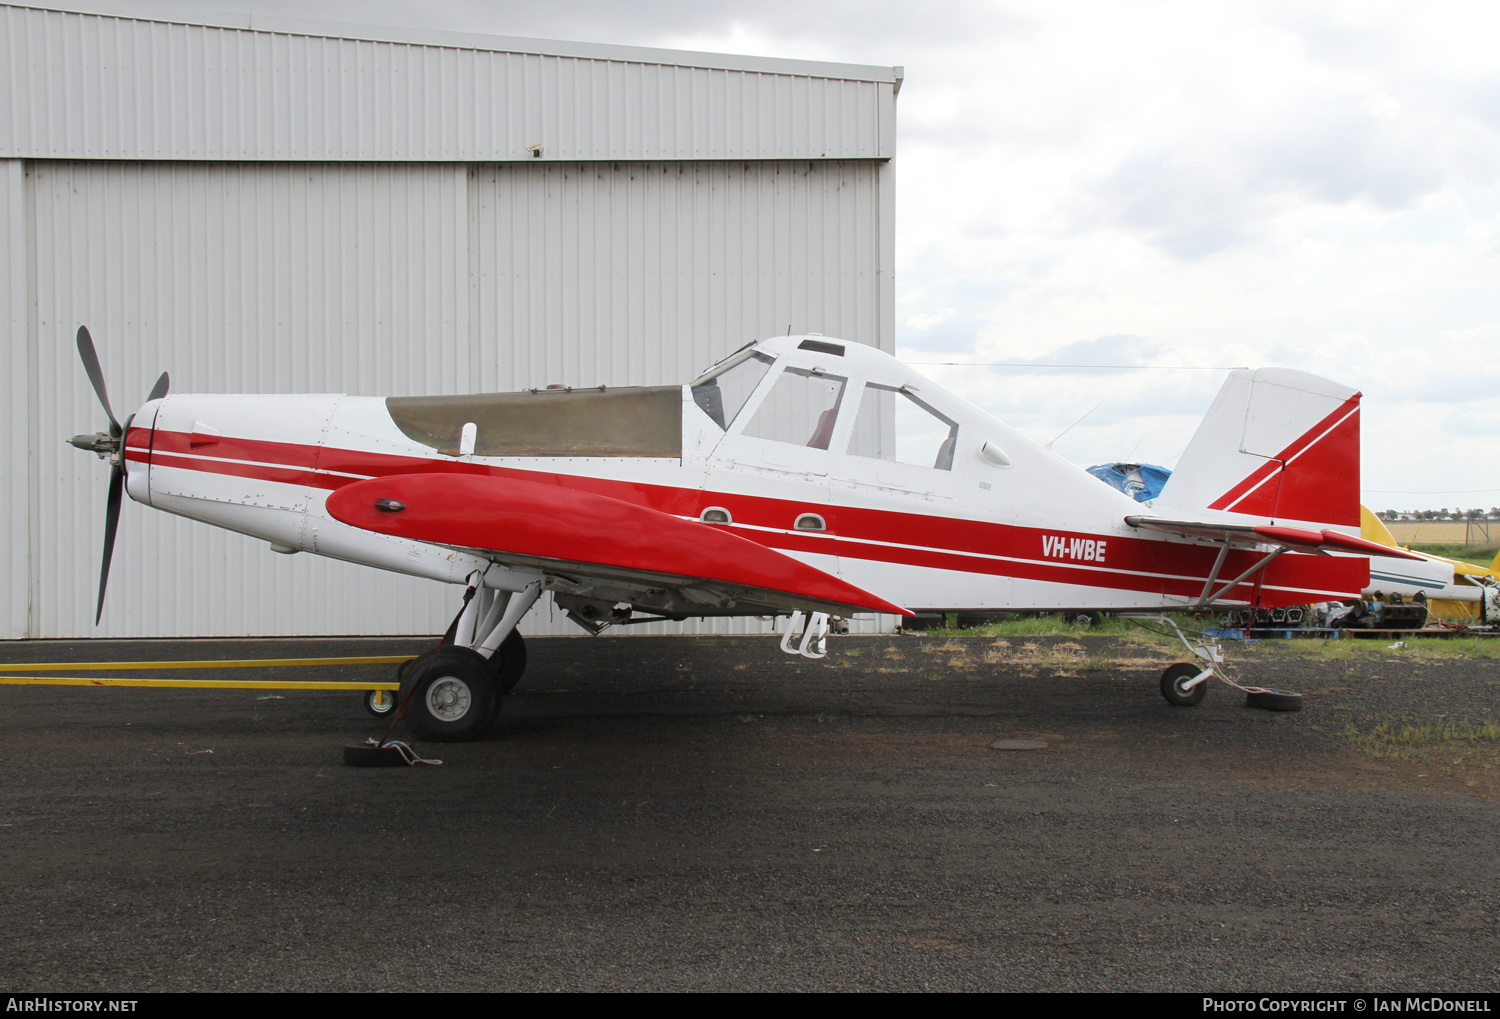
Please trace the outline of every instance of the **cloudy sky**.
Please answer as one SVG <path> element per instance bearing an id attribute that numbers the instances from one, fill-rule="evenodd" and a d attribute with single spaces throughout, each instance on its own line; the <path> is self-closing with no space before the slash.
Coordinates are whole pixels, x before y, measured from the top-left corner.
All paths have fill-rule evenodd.
<path id="1" fill-rule="evenodd" d="M 1285 2 L 1003 0 L 922 4 L 889 0 L 668 0 L 622 3 L 617 0 L 177 0 L 177 5 L 305 18 L 905 66 L 898 111 L 897 352 L 909 361 L 1006 365 L 974 369 L 927 365 L 925 372 L 1044 442 L 1098 404 L 1055 448 L 1081 465 L 1128 458 L 1173 465 L 1230 366 L 1284 365 L 1324 374 L 1364 391 L 1364 500 L 1375 509 L 1500 505 L 1500 55 L 1500 5 L 1477 3 Z"/>

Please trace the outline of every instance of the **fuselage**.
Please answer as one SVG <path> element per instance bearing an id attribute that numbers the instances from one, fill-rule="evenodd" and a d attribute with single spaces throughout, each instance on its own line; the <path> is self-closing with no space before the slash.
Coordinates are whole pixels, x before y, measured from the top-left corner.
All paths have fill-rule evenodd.
<path id="1" fill-rule="evenodd" d="M 314 553 L 456 584 L 489 562 L 478 553 L 378 534 L 339 522 L 324 507 L 331 491 L 371 477 L 437 472 L 524 479 L 595 493 L 732 530 L 912 610 L 1001 609 L 1149 609 L 1189 605 L 1200 597 L 1219 550 L 1206 543 L 1144 535 L 1124 522 L 1139 504 L 877 349 L 822 338 L 793 336 L 760 342 L 691 384 L 612 403 L 577 397 L 561 415 L 545 401 L 571 398 L 569 392 L 541 391 L 504 398 L 442 398 L 417 407 L 376 397 L 172 395 L 141 407 L 126 438 L 127 491 L 135 501 L 265 540 L 277 551 Z M 1362 558 L 1330 571 L 1328 558 L 1288 554 L 1226 600 L 1276 606 L 1345 597 L 1364 586 Z M 607 406 L 616 418 L 588 424 L 615 440 L 598 446 L 541 433 L 521 443 L 499 433 L 531 407 L 544 408 L 537 420 L 560 420 Z M 1265 553 L 1236 548 L 1221 575 L 1236 577 Z M 502 569 L 487 576 L 490 585 L 518 589 L 527 576 L 508 582 Z"/>

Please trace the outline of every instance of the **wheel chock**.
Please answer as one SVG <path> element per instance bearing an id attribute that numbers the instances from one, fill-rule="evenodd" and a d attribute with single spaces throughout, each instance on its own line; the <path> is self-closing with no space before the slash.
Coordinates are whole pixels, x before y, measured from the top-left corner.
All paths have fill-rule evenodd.
<path id="1" fill-rule="evenodd" d="M 347 744 L 343 749 L 343 760 L 345 765 L 355 767 L 401 767 L 408 766 L 408 762 L 395 745 L 378 746 L 367 743 Z"/>
<path id="2" fill-rule="evenodd" d="M 1246 688 L 1246 706 L 1265 710 L 1285 712 L 1295 712 L 1303 709 L 1303 696 L 1299 693 L 1253 687 Z"/>

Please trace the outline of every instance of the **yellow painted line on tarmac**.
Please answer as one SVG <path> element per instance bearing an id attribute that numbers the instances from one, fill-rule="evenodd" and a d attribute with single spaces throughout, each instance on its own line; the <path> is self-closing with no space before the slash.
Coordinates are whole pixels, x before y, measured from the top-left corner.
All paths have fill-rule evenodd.
<path id="1" fill-rule="evenodd" d="M 165 687 L 211 689 L 216 688 L 239 689 L 310 690 L 399 690 L 399 683 L 390 682 L 239 681 L 226 681 L 144 678 L 102 678 L 15 676 L 0 676 L 0 685 L 37 685 L 119 687 Z"/>
<path id="2" fill-rule="evenodd" d="M 0 664 L 0 673 L 24 672 L 95 671 L 115 671 L 185 669 L 212 669 L 342 665 L 395 664 L 411 660 L 413 655 L 334 658 L 181 661 L 50 663 Z"/>

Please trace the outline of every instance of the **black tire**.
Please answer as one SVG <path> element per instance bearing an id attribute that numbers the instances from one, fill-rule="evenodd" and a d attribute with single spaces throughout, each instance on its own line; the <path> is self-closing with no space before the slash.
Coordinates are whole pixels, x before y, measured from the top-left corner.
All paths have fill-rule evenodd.
<path id="1" fill-rule="evenodd" d="M 1068 624 L 1082 629 L 1098 626 L 1102 620 L 1102 614 L 1096 611 L 1080 611 L 1065 614 L 1065 620 Z"/>
<path id="2" fill-rule="evenodd" d="M 1177 663 L 1164 670 L 1161 680 L 1161 691 L 1164 698 L 1173 706 L 1194 706 L 1201 702 L 1206 694 L 1208 684 L 1206 680 L 1189 689 L 1183 690 L 1181 685 L 1197 676 L 1203 670 L 1200 665 L 1193 663 Z"/>
<path id="3" fill-rule="evenodd" d="M 367 743 L 346 745 L 343 750 L 343 758 L 345 765 L 355 767 L 392 767 L 407 766 L 407 762 L 395 747 L 388 746 L 380 747 Z"/>
<path id="4" fill-rule="evenodd" d="M 491 657 L 489 661 L 498 681 L 501 694 L 508 694 L 521 679 L 527 665 L 527 653 L 524 640 L 518 631 L 513 630 Z"/>
<path id="5" fill-rule="evenodd" d="M 397 691 L 385 690 L 370 690 L 363 692 L 362 699 L 365 709 L 370 715 L 378 719 L 390 720 L 399 703 Z"/>
<path id="6" fill-rule="evenodd" d="M 400 701 L 405 706 L 402 718 L 419 738 L 436 742 L 456 742 L 474 739 L 487 729 L 498 713 L 501 690 L 490 662 L 477 652 L 467 648 L 449 647 L 410 667 L 400 689 Z"/>
<path id="7" fill-rule="evenodd" d="M 1246 706 L 1274 711 L 1293 712 L 1303 710 L 1303 697 L 1299 693 L 1275 690 L 1259 689 L 1247 693 Z"/>

